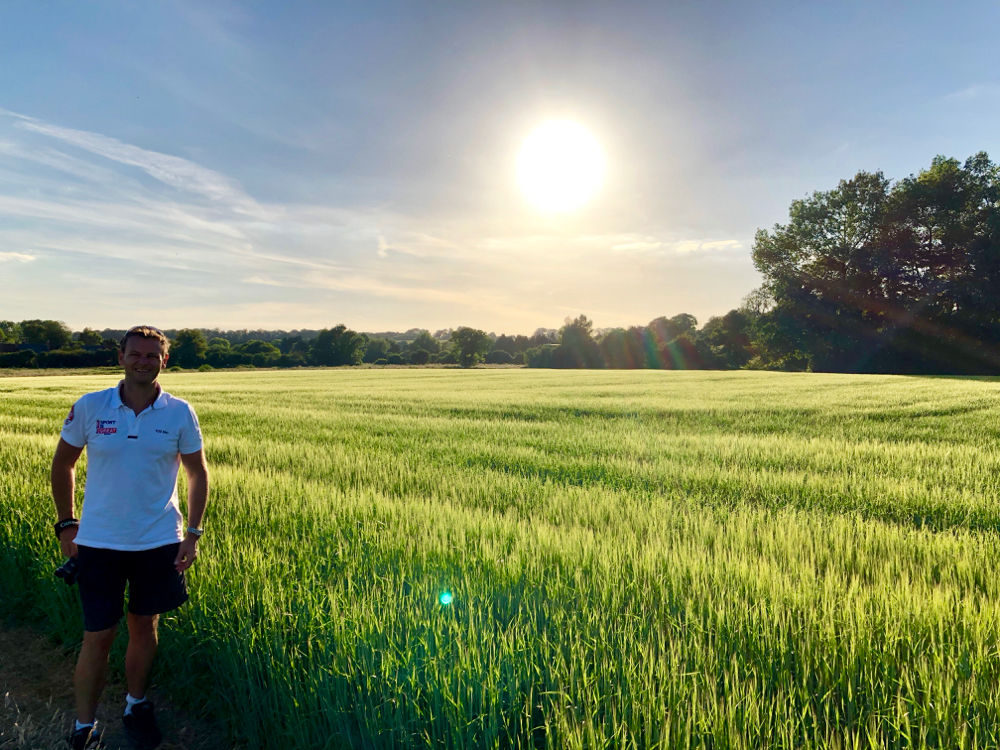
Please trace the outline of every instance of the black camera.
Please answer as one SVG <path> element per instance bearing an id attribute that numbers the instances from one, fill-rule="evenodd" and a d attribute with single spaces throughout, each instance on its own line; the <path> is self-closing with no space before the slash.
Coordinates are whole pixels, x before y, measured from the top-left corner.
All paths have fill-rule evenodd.
<path id="1" fill-rule="evenodd" d="M 68 585 L 72 585 L 76 583 L 79 570 L 79 564 L 76 558 L 67 558 L 63 564 L 54 571 L 55 576 L 62 579 Z"/>

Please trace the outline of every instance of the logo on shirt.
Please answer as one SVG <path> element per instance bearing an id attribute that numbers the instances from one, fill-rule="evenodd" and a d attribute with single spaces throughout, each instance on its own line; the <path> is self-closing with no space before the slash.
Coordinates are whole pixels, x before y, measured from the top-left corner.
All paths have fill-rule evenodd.
<path id="1" fill-rule="evenodd" d="M 96 420 L 96 434 L 101 435 L 111 435 L 116 434 L 117 430 L 116 424 L 116 420 Z"/>
<path id="2" fill-rule="evenodd" d="M 166 430 L 157 428 L 155 431 L 157 434 L 161 434 L 166 435 L 171 434 Z"/>
<path id="3" fill-rule="evenodd" d="M 71 408 L 67 417 L 64 421 L 64 426 L 68 426 L 73 420 L 75 415 L 75 404 Z"/>

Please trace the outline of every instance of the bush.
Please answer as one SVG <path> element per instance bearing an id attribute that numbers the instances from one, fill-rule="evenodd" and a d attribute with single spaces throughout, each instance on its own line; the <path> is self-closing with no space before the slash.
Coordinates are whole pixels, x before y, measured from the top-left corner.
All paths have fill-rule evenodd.
<path id="1" fill-rule="evenodd" d="M 388 365 L 389 363 L 387 359 L 383 358 L 378 358 L 380 359 L 375 360 L 373 364 L 377 366 L 381 366 Z"/>
<path id="2" fill-rule="evenodd" d="M 554 344 L 550 344 L 528 349 L 524 354 L 525 362 L 528 367 L 543 368 L 548 368 L 553 366 L 553 357 L 558 345 Z"/>
<path id="3" fill-rule="evenodd" d="M 486 355 L 485 360 L 486 364 L 508 364 L 512 362 L 512 356 L 509 352 L 502 350 L 493 350 Z"/>
<path id="4" fill-rule="evenodd" d="M 29 368 L 37 366 L 36 357 L 33 351 L 25 349 L 17 351 L 5 353 L 0 353 L 0 368 Z"/>
<path id="5" fill-rule="evenodd" d="M 419 365 L 423 365 L 429 362 L 431 355 L 427 350 L 418 348 L 409 353 L 409 359 L 412 364 Z"/>
<path id="6" fill-rule="evenodd" d="M 167 369 L 168 372 L 182 372 L 183 368 L 177 365 L 175 365 L 168 368 Z"/>
<path id="7" fill-rule="evenodd" d="M 199 372 L 206 372 L 213 371 L 215 368 L 212 367 L 212 365 L 206 363 L 201 365 L 198 369 Z"/>
<path id="8" fill-rule="evenodd" d="M 108 350 L 58 349 L 40 353 L 36 357 L 37 366 L 48 368 L 64 368 L 105 366 L 114 364 L 117 360 L 113 353 Z"/>
<path id="9" fill-rule="evenodd" d="M 391 353 L 388 357 L 388 364 L 393 365 L 400 365 L 405 364 L 405 361 L 401 355 L 397 353 Z"/>

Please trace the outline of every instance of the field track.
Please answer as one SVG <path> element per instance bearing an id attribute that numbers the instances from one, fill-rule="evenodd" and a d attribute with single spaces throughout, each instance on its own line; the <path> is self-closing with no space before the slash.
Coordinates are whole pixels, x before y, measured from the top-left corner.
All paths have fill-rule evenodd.
<path id="1" fill-rule="evenodd" d="M 214 485 L 202 554 L 192 575 L 192 603 L 166 620 L 157 680 L 175 702 L 198 712 L 215 690 L 214 712 L 238 743 L 267 748 L 363 747 L 986 748 L 1000 745 L 1000 503 L 1000 381 L 977 379 L 730 372 L 343 369 L 322 371 L 165 373 L 163 385 L 196 406 L 204 431 Z M 17 615 L 72 645 L 81 625 L 73 594 L 50 576 L 57 558 L 47 471 L 62 420 L 77 395 L 114 384 L 114 375 L 0 378 L 0 615 Z"/>

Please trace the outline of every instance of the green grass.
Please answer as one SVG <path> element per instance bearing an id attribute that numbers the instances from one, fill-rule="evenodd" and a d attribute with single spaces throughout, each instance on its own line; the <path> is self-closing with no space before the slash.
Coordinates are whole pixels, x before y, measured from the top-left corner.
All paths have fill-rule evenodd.
<path id="1" fill-rule="evenodd" d="M 157 680 L 190 707 L 212 700 L 236 741 L 256 747 L 853 748 L 996 747 L 1000 741 L 1000 584 L 997 574 L 1000 483 L 1000 383 L 994 380 L 764 373 L 335 370 L 303 372 L 164 374 L 165 387 L 195 404 L 206 438 L 213 484 L 202 554 L 191 577 L 192 603 L 166 618 Z M 0 379 L 0 609 L 44 619 L 52 632 L 72 643 L 81 628 L 76 601 L 51 575 L 56 557 L 47 470 L 62 418 L 78 394 L 112 384 L 107 376 Z M 456 597 L 447 607 L 437 601 L 445 589 Z"/>

